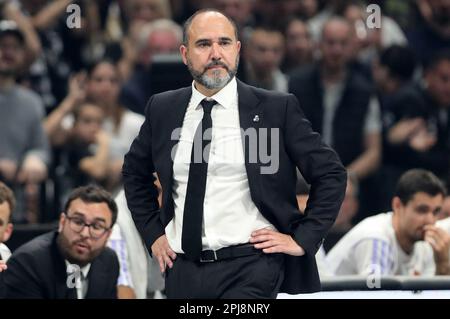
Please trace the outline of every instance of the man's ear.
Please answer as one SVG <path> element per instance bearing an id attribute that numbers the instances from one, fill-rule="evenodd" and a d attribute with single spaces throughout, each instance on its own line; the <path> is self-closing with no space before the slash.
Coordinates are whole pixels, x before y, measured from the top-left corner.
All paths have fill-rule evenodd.
<path id="1" fill-rule="evenodd" d="M 63 228 L 64 222 L 66 218 L 64 213 L 62 212 L 60 215 L 58 227 L 58 232 L 61 232 Z"/>
<path id="2" fill-rule="evenodd" d="M 392 200 L 392 206 L 393 212 L 397 212 L 401 210 L 403 207 L 404 206 L 402 202 L 398 196 L 394 196 Z"/>
<path id="3" fill-rule="evenodd" d="M 2 241 L 0 242 L 4 242 L 8 241 L 12 234 L 13 230 L 13 225 L 12 223 L 8 223 L 6 227 L 5 231 L 3 235 Z"/>
<path id="4" fill-rule="evenodd" d="M 180 48 L 180 53 L 184 64 L 187 65 L 187 50 L 188 50 L 186 46 L 185 45 L 181 45 Z"/>

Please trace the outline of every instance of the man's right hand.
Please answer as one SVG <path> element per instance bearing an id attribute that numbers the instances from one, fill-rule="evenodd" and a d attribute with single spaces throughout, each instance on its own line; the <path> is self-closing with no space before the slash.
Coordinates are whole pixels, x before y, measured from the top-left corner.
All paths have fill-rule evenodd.
<path id="1" fill-rule="evenodd" d="M 177 255 L 171 248 L 169 245 L 166 235 L 162 235 L 155 241 L 151 247 L 153 257 L 157 259 L 160 267 L 161 273 L 164 273 L 167 265 L 171 269 L 173 266 L 173 260 L 175 260 Z"/>
<path id="2" fill-rule="evenodd" d="M 7 267 L 5 261 L 1 260 L 0 261 L 0 272 L 1 272 L 7 269 Z"/>

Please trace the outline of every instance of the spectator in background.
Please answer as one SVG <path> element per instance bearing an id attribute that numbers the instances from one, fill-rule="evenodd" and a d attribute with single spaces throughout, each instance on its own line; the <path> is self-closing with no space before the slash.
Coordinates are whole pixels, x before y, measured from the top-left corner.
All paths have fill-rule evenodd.
<path id="1" fill-rule="evenodd" d="M 0 179 L 13 188 L 18 200 L 18 204 L 16 208 L 17 214 L 13 214 L 17 221 L 37 221 L 38 207 L 27 207 L 28 199 L 36 196 L 37 186 L 47 178 L 47 166 L 49 162 L 49 155 L 48 142 L 41 123 L 44 116 L 44 108 L 40 98 L 33 92 L 16 84 L 16 80 L 24 62 L 25 48 L 24 36 L 15 23 L 8 21 L 0 21 Z M 25 212 L 30 212 L 29 216 Z"/>
<path id="2" fill-rule="evenodd" d="M 314 45 L 312 40 L 306 23 L 297 18 L 294 18 L 289 21 L 285 30 L 286 48 L 285 56 L 282 67 L 283 71 L 288 74 L 297 68 L 313 63 L 313 55 Z"/>
<path id="3" fill-rule="evenodd" d="M 286 75 L 281 72 L 280 66 L 284 56 L 285 44 L 284 35 L 278 30 L 268 27 L 259 26 L 254 28 L 251 33 L 247 43 L 244 47 L 244 75 L 242 80 L 251 85 L 261 88 L 282 92 L 287 92 L 288 86 L 288 80 Z"/>
<path id="4" fill-rule="evenodd" d="M 58 231 L 48 233 L 40 236 L 25 244 L 15 251 L 7 263 L 8 269 L 4 274 L 4 279 L 6 290 L 5 298 L 62 299 L 97 299 L 104 298 L 115 299 L 117 295 L 116 285 L 119 272 L 119 265 L 116 254 L 110 249 L 105 246 L 117 217 L 117 206 L 108 192 L 95 186 L 86 186 L 74 190 L 67 200 L 64 211 L 60 216 Z"/>
<path id="5" fill-rule="evenodd" d="M 318 14 L 319 10 L 319 1 L 317 0 L 299 0 L 299 17 L 306 21 Z"/>
<path id="6" fill-rule="evenodd" d="M 105 118 L 103 128 L 111 137 L 110 144 L 110 162 L 107 176 L 109 177 L 108 190 L 116 190 L 120 187 L 122 179 L 122 167 L 124 155 L 127 153 L 132 142 L 137 135 L 144 120 L 143 116 L 128 110 L 119 103 L 119 95 L 121 84 L 121 80 L 118 68 L 115 64 L 106 60 L 102 60 L 91 66 L 88 71 L 88 78 L 86 88 L 86 93 L 87 99 L 98 105 L 102 106 L 105 113 Z"/>
<path id="7" fill-rule="evenodd" d="M 47 133 L 52 141 L 57 141 L 61 145 L 66 141 L 74 122 L 73 117 L 71 113 L 78 104 L 85 99 L 93 104 L 101 106 L 104 114 L 102 129 L 109 137 L 109 154 L 106 167 L 96 168 L 95 170 L 106 170 L 103 175 L 107 177 L 105 184 L 107 189 L 113 191 L 119 188 L 121 184 L 121 170 L 123 161 L 123 157 L 128 150 L 129 146 L 138 132 L 144 120 L 143 116 L 130 111 L 119 104 L 118 97 L 121 83 L 117 66 L 113 63 L 107 60 L 100 60 L 94 64 L 88 69 L 87 76 L 79 75 L 72 79 L 70 93 L 63 103 L 48 116 L 45 124 Z M 102 133 L 103 145 L 107 144 L 105 134 Z M 62 135 L 66 138 L 61 141 Z"/>
<path id="8" fill-rule="evenodd" d="M 110 135 L 102 130 L 104 111 L 99 105 L 87 102 L 82 103 L 74 109 L 74 125 L 69 131 L 60 153 L 60 164 L 63 169 L 59 175 L 61 187 L 60 201 L 64 203 L 70 191 L 75 188 L 92 183 L 100 185 L 106 185 L 108 178 L 108 173 L 110 146 Z"/>
<path id="9" fill-rule="evenodd" d="M 319 42 L 322 32 L 324 26 L 326 22 L 336 15 L 340 15 L 344 6 L 348 5 L 348 0 L 329 0 L 324 3 L 322 8 L 319 10 L 312 16 L 307 19 L 308 27 L 311 34 L 312 38 L 315 42 Z"/>
<path id="10" fill-rule="evenodd" d="M 21 71 L 26 71 L 36 58 L 41 54 L 42 50 L 42 46 L 38 35 L 32 23 L 31 19 L 25 15 L 21 12 L 19 2 L 17 1 L 3 1 L 0 5 L 0 15 L 2 20 L 6 20 L 13 21 L 17 24 L 17 28 L 20 30 L 23 35 L 24 40 L 24 44 L 26 48 L 24 62 Z"/>
<path id="11" fill-rule="evenodd" d="M 238 37 L 244 39 L 245 42 L 248 37 L 248 34 L 255 22 L 253 11 L 255 4 L 255 0 L 213 0 L 213 7 L 226 14 L 235 22 L 238 28 L 240 35 Z"/>
<path id="12" fill-rule="evenodd" d="M 408 46 L 393 45 L 382 50 L 377 58 L 375 58 L 372 64 L 372 76 L 374 80 L 381 105 L 383 113 L 388 112 L 388 113 L 395 109 L 396 100 L 401 96 L 405 94 L 412 94 L 414 90 L 412 86 L 413 75 L 417 64 L 414 54 Z"/>
<path id="13" fill-rule="evenodd" d="M 385 167 L 389 167 L 389 175 L 393 180 L 407 170 L 416 167 L 428 169 L 447 182 L 449 178 L 450 158 L 449 112 L 450 104 L 450 50 L 437 53 L 431 60 L 430 64 L 426 66 L 422 84 L 401 91 L 393 102 L 385 117 Z"/>
<path id="14" fill-rule="evenodd" d="M 280 0 L 276 1 L 270 0 L 259 0 L 254 2 L 254 10 L 256 25 L 267 25 L 280 30 L 284 29 L 285 25 L 285 22 L 291 18 L 302 15 L 302 11 L 303 7 L 301 1 L 297 0 Z"/>
<path id="15" fill-rule="evenodd" d="M 396 162 L 402 161 L 398 156 L 396 149 L 399 149 L 400 144 L 404 144 L 408 136 L 421 125 L 421 120 L 416 118 L 420 113 L 421 108 L 417 106 L 420 101 L 420 91 L 412 80 L 414 71 L 416 67 L 416 61 L 413 53 L 410 48 L 398 45 L 394 45 L 381 51 L 380 56 L 373 61 L 372 70 L 374 82 L 376 86 L 379 99 L 381 103 L 383 127 L 383 159 L 382 166 L 379 171 L 379 175 L 383 185 L 381 195 L 382 210 L 390 210 L 392 197 L 394 193 L 395 186 L 400 176 L 407 169 L 398 169 Z M 412 165 L 408 168 L 416 167 L 416 165 Z"/>
<path id="16" fill-rule="evenodd" d="M 446 49 L 450 49 L 450 2 L 446 0 L 416 0 L 416 4 L 421 17 L 421 21 L 415 25 L 416 26 L 407 32 L 407 36 L 409 43 L 420 62 L 424 65 L 429 63 L 431 58 L 439 51 Z"/>
<path id="17" fill-rule="evenodd" d="M 398 182 L 395 195 L 392 200 L 392 212 L 379 214 L 365 219 L 348 232 L 332 249 L 327 256 L 327 260 L 335 275 L 366 275 L 370 274 L 387 275 L 404 275 L 417 276 L 450 275 L 449 260 L 450 234 L 435 226 L 436 218 L 442 206 L 446 191 L 444 185 L 435 175 L 428 171 L 417 169 L 404 173 Z M 431 247 L 426 245 L 423 241 L 429 243 Z"/>
<path id="18" fill-rule="evenodd" d="M 122 55 L 117 65 L 121 78 L 126 81 L 131 75 L 134 70 L 134 67 L 138 59 L 139 55 L 137 48 L 140 42 L 141 32 L 145 24 L 161 19 L 171 19 L 172 15 L 170 4 L 168 0 L 129 0 L 131 1 L 126 1 L 123 7 L 126 19 L 126 24 L 122 25 L 121 36 L 117 37 L 117 41 L 120 41 L 120 44 Z"/>
<path id="19" fill-rule="evenodd" d="M 360 0 L 351 0 L 345 5 L 340 13 L 347 19 L 354 28 L 356 44 L 355 59 L 359 62 L 369 66 L 379 51 L 392 45 L 406 45 L 407 41 L 405 35 L 397 23 L 386 15 L 381 14 L 380 19 L 380 27 L 370 28 L 366 25 L 370 14 L 366 11 L 367 7 L 367 4 Z"/>
<path id="20" fill-rule="evenodd" d="M 379 105 L 371 85 L 360 73 L 349 67 L 351 28 L 349 22 L 341 18 L 332 18 L 325 24 L 320 45 L 321 59 L 315 64 L 302 68 L 291 74 L 289 84 L 289 91 L 299 99 L 306 116 L 311 122 L 313 129 L 321 134 L 324 141 L 335 149 L 348 171 L 358 182 L 360 186 L 360 203 L 367 203 L 368 207 L 360 207 L 364 211 L 373 211 L 371 199 L 377 203 L 377 198 L 373 195 L 380 190 L 374 189 L 370 180 L 371 176 L 378 168 L 381 157 L 381 121 Z"/>
<path id="21" fill-rule="evenodd" d="M 152 93 L 151 82 L 151 64 L 155 55 L 164 54 L 179 54 L 179 47 L 182 41 L 182 30 L 180 26 L 171 20 L 165 19 L 158 19 L 143 26 L 140 32 L 138 47 L 138 56 L 137 63 L 129 79 L 124 84 L 120 96 L 121 103 L 129 109 L 137 113 L 144 114 L 145 107 Z"/>
<path id="22" fill-rule="evenodd" d="M 78 70 L 83 67 L 84 61 L 83 49 L 94 31 L 84 16 L 86 0 L 77 2 L 83 8 L 80 10 L 82 23 L 79 28 L 69 28 L 66 21 L 69 14 L 66 10 L 73 1 L 69 0 L 60 0 L 56 1 L 44 0 L 23 0 L 19 2 L 22 13 L 28 17 L 32 25 L 38 34 L 42 47 L 41 54 L 35 59 L 33 64 L 28 69 L 22 82 L 40 95 L 44 104 L 46 110 L 46 114 L 50 113 L 60 102 L 67 93 L 67 82 L 72 70 Z"/>

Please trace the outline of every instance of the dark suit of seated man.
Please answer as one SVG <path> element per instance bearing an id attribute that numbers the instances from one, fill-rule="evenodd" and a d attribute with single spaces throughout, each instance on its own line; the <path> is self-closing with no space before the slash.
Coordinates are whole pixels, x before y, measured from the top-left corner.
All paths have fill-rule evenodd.
<path id="1" fill-rule="evenodd" d="M 119 264 L 116 254 L 110 249 L 105 246 L 117 217 L 117 206 L 108 192 L 96 186 L 86 186 L 75 189 L 70 195 L 63 212 L 60 217 L 58 231 L 48 233 L 40 236 L 27 243 L 15 251 L 7 263 L 8 269 L 4 272 L 5 298 L 85 299 L 116 298 L 117 294 L 116 287 L 119 271 Z"/>

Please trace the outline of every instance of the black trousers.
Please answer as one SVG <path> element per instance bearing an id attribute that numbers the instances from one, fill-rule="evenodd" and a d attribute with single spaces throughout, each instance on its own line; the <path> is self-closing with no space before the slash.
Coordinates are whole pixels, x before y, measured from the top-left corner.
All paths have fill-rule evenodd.
<path id="1" fill-rule="evenodd" d="M 175 259 L 173 269 L 166 269 L 165 286 L 166 295 L 170 299 L 274 299 L 277 295 L 284 278 L 284 254 L 266 254 L 262 253 L 247 256 L 206 263 L 195 262 L 191 261 L 180 255 Z"/>

